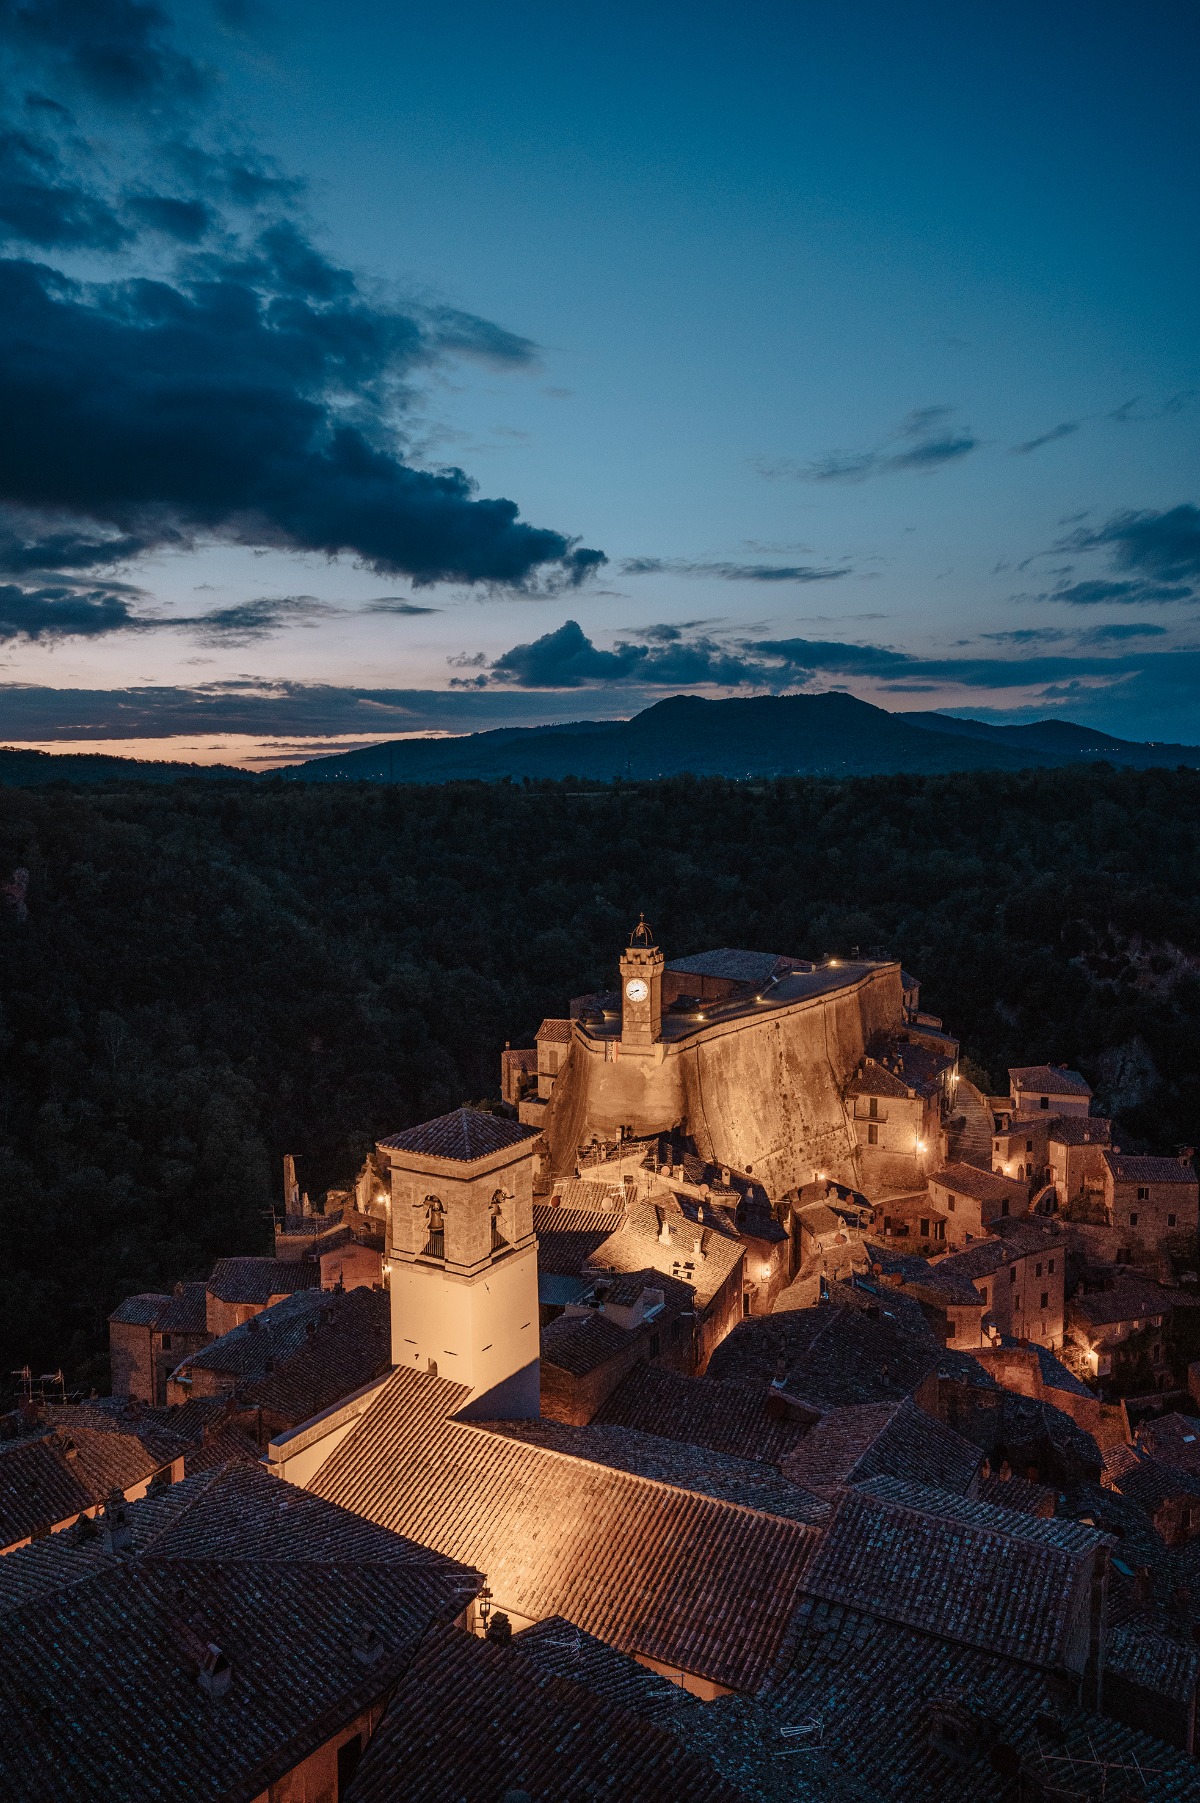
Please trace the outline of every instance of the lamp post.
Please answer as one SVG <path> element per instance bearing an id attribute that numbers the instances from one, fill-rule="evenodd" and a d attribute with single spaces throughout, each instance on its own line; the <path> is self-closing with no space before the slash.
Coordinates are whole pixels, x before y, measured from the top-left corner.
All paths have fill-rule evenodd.
<path id="1" fill-rule="evenodd" d="M 492 1608 L 493 1599 L 491 1589 L 485 1581 L 477 1599 L 477 1609 L 482 1625 L 483 1636 L 486 1637 L 488 1623 Z"/>

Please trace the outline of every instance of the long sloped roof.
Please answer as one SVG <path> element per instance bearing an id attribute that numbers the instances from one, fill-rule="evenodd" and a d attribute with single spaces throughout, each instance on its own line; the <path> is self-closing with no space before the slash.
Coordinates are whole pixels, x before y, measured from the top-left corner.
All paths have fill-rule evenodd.
<path id="1" fill-rule="evenodd" d="M 708 1377 L 690 1377 L 658 1365 L 637 1368 L 615 1389 L 595 1416 L 594 1422 L 616 1425 L 685 1442 L 737 1457 L 774 1463 L 791 1450 L 807 1427 L 783 1410 L 771 1413 L 765 1388 L 724 1382 Z"/>
<path id="2" fill-rule="evenodd" d="M 0 1609 L 0 1794 L 35 1803 L 141 1803 L 148 1797 L 186 1797 L 194 1803 L 251 1803 L 393 1685 L 430 1627 L 455 1619 L 478 1586 L 478 1576 L 399 1543 L 374 1528 L 374 1547 L 365 1545 L 362 1524 L 252 1467 L 238 1466 L 230 1478 L 212 1473 L 128 1508 L 135 1546 L 125 1553 L 104 1552 L 102 1540 L 72 1531 L 0 1560 L 0 1591 L 11 1605 Z M 216 1645 L 233 1668 L 228 1694 L 213 1700 L 198 1685 L 199 1663 L 207 1645 Z M 379 1657 L 364 1663 L 354 1651 L 367 1627 L 379 1638 Z M 203 1516 L 208 1524 L 198 1541 L 193 1532 Z"/>
<path id="3" fill-rule="evenodd" d="M 869 1404 L 831 1409 L 796 1446 L 784 1462 L 784 1472 L 792 1482 L 823 1493 L 831 1487 L 879 1476 L 898 1477 L 965 1493 L 983 1459 L 979 1449 L 907 1398 L 895 1403 Z"/>
<path id="4" fill-rule="evenodd" d="M 642 1803 L 686 1798 L 691 1803 L 739 1803 L 740 1794 L 676 1735 L 570 1679 L 542 1670 L 514 1644 L 504 1648 L 450 1627 L 430 1636 L 401 1682 L 384 1719 L 366 1751 L 347 1803 L 446 1803 L 459 1798 L 497 1799 L 513 1793 L 563 1803 L 587 1803 L 603 1794 Z"/>
<path id="5" fill-rule="evenodd" d="M 953 1519 L 854 1490 L 845 1491 L 802 1582 L 808 1596 L 846 1605 L 882 1619 L 1037 1666 L 1056 1667 L 1064 1660 L 1093 1556 L 1091 1549 L 1074 1550 L 1008 1531 Z"/>
<path id="6" fill-rule="evenodd" d="M 400 1369 L 311 1482 L 317 1493 L 485 1572 L 499 1606 L 532 1620 L 559 1613 L 625 1652 L 640 1653 L 736 1689 L 756 1690 L 776 1659 L 816 1532 L 807 1526 L 452 1419 L 469 1393 L 450 1381 Z"/>

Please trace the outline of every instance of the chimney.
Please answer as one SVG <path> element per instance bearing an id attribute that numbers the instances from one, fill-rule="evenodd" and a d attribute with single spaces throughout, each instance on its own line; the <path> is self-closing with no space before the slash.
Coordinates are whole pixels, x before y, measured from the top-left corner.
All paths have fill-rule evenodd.
<path id="1" fill-rule="evenodd" d="M 233 1669 L 231 1663 L 218 1646 L 213 1643 L 206 1643 L 198 1662 L 197 1683 L 200 1690 L 208 1697 L 214 1700 L 224 1697 L 229 1691 L 232 1683 Z"/>
<path id="2" fill-rule="evenodd" d="M 132 1548 L 132 1530 L 124 1497 L 118 1492 L 113 1492 L 106 1503 L 103 1516 L 103 1535 L 104 1551 L 114 1553 L 129 1552 Z"/>
<path id="3" fill-rule="evenodd" d="M 384 1642 L 374 1627 L 364 1623 L 360 1628 L 353 1644 L 352 1650 L 353 1656 L 358 1663 L 369 1668 L 375 1666 L 384 1656 L 387 1650 Z"/>

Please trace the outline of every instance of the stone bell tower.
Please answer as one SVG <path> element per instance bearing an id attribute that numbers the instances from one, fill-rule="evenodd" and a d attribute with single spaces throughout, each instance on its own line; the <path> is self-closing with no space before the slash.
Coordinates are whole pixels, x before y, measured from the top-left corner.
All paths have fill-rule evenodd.
<path id="1" fill-rule="evenodd" d="M 540 1409 L 537 1255 L 532 1212 L 533 1151 L 538 1130 L 469 1108 L 462 1108 L 378 1142 L 379 1157 L 391 1176 L 389 1246 L 393 1365 L 430 1372 L 468 1386 L 473 1393 L 462 1412 L 483 1418 L 536 1418 Z"/>
<path id="2" fill-rule="evenodd" d="M 623 1052 L 649 1049 L 659 1041 L 661 1033 L 663 954 L 652 942 L 651 930 L 642 915 L 620 960 L 622 1003 L 621 1047 Z"/>

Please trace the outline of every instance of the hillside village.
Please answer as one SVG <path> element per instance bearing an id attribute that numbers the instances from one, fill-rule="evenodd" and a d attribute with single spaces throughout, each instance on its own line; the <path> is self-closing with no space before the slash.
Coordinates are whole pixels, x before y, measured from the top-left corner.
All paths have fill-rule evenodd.
<path id="1" fill-rule="evenodd" d="M 1197 1799 L 1196 1713 L 1200 1647 L 1200 1193 L 1190 1148 L 1126 1149 L 1080 1072 L 1041 1062 L 1009 1070 L 1005 1094 L 984 1094 L 961 1069 L 958 1042 L 900 965 L 722 949 L 669 961 L 643 920 L 617 955 L 613 990 L 577 997 L 501 1059 L 498 1099 L 390 1133 L 342 1188 L 310 1202 L 288 1158 L 272 1256 L 223 1256 L 207 1276 L 123 1301 L 110 1318 L 111 1396 L 58 1400 L 30 1381 L 0 1440 L 0 1794 L 37 1799 L 147 1795 L 364 1803 L 396 1798 L 846 1799 Z"/>

